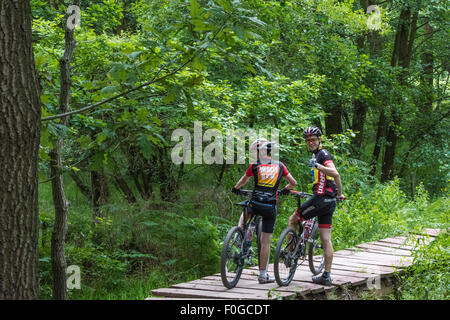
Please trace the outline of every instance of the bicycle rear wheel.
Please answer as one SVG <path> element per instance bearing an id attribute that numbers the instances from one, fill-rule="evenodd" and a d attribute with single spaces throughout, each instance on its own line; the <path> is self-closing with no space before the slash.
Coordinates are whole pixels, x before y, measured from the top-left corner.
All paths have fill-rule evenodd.
<path id="1" fill-rule="evenodd" d="M 324 259 L 324 255 L 323 248 L 320 237 L 317 222 L 314 227 L 308 240 L 308 253 L 309 267 L 312 273 L 316 275 L 323 271 L 325 262 Z"/>
<path id="2" fill-rule="evenodd" d="M 278 285 L 283 286 L 287 286 L 292 280 L 295 274 L 297 266 L 298 256 L 296 259 L 296 254 L 295 249 L 299 240 L 295 230 L 288 227 L 281 234 L 276 247 L 274 258 L 274 275 Z"/>
<path id="3" fill-rule="evenodd" d="M 236 286 L 239 280 L 243 270 L 244 264 L 244 260 L 242 257 L 242 245 L 244 242 L 243 238 L 244 238 L 243 232 L 241 228 L 237 226 L 230 229 L 225 239 L 222 250 L 221 259 L 221 278 L 224 286 L 230 289 Z"/>

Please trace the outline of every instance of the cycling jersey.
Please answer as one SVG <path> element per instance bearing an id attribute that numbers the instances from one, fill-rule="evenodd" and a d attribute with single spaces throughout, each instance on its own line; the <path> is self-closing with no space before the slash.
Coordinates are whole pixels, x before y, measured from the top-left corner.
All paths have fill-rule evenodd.
<path id="1" fill-rule="evenodd" d="M 335 197 L 337 194 L 337 190 L 336 185 L 333 178 L 325 175 L 325 174 L 316 168 L 311 168 L 313 186 L 312 188 L 314 193 L 315 194 L 320 196 L 325 195 L 332 197 Z M 325 165 L 333 162 L 332 158 L 330 154 L 327 150 L 323 148 L 319 148 L 318 150 L 314 152 L 314 155 L 318 164 Z"/>
<path id="2" fill-rule="evenodd" d="M 251 200 L 248 208 L 254 213 L 262 216 L 262 232 L 269 233 L 273 233 L 277 214 L 277 191 L 282 177 L 287 176 L 289 173 L 287 169 L 283 163 L 269 159 L 263 162 L 259 161 L 250 164 L 245 174 L 249 177 L 254 176 L 254 188 Z"/>
<path id="3" fill-rule="evenodd" d="M 254 175 L 254 191 L 253 198 L 255 198 L 262 202 L 268 202 L 277 203 L 277 191 L 282 177 L 287 176 L 289 173 L 287 169 L 283 163 L 270 159 L 270 162 L 262 162 L 259 160 L 251 164 L 248 168 L 245 174 L 250 177 Z"/>

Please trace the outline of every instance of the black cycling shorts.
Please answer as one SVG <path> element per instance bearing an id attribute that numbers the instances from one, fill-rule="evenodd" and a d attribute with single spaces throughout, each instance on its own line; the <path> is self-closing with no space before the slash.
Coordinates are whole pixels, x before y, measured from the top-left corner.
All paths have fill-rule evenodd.
<path id="1" fill-rule="evenodd" d="M 331 228 L 332 224 L 332 218 L 334 211 L 336 207 L 336 201 L 333 197 L 314 195 L 313 196 L 302 204 L 301 203 L 300 209 L 296 211 L 297 215 L 301 214 L 304 219 L 310 219 L 316 216 L 318 217 L 318 222 L 319 228 Z"/>
<path id="2" fill-rule="evenodd" d="M 268 207 L 264 208 L 258 208 L 258 206 L 251 202 L 250 201 L 249 208 L 249 213 L 260 215 L 262 218 L 262 232 L 269 233 L 273 233 L 277 215 L 277 205 L 275 204 L 261 204 Z"/>

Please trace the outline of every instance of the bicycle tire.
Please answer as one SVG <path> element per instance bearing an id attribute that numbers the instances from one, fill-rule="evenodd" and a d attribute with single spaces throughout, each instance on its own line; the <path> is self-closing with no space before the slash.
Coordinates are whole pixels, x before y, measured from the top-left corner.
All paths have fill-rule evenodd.
<path id="1" fill-rule="evenodd" d="M 242 229 L 238 226 L 234 226 L 228 232 L 223 245 L 221 256 L 221 276 L 222 282 L 224 286 L 230 289 L 236 286 L 239 280 L 243 270 L 244 266 L 244 259 L 240 258 L 242 255 L 242 245 L 244 242 L 244 234 Z M 240 238 L 240 244 L 235 240 L 235 235 Z M 231 267 L 235 267 L 234 272 L 229 272 L 231 269 Z"/>
<path id="2" fill-rule="evenodd" d="M 324 257 L 322 245 L 320 239 L 318 226 L 317 222 L 316 222 L 311 232 L 310 236 L 308 240 L 308 253 L 309 267 L 311 272 L 316 275 L 323 271 L 325 263 L 324 261 Z M 319 255 L 316 254 L 319 253 Z"/>
<path id="3" fill-rule="evenodd" d="M 287 286 L 292 280 L 295 274 L 297 267 L 297 263 L 298 259 L 294 258 L 295 253 L 288 249 L 288 247 L 292 247 L 296 248 L 297 241 L 299 241 L 298 235 L 294 229 L 289 227 L 283 230 L 277 243 L 274 258 L 274 275 L 277 282 L 279 286 Z M 290 241 L 288 236 L 291 235 Z"/>

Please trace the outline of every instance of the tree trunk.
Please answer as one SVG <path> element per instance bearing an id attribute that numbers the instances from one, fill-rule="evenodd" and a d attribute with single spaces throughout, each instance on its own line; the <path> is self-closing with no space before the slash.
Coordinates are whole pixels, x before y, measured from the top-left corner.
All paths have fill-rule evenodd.
<path id="1" fill-rule="evenodd" d="M 131 204 L 136 203 L 136 198 L 123 177 L 122 176 L 120 172 L 120 170 L 117 164 L 114 159 L 115 158 L 111 158 L 111 161 L 113 165 L 113 169 L 114 171 L 113 176 L 115 183 L 116 188 L 123 193 L 127 201 Z"/>
<path id="2" fill-rule="evenodd" d="M 325 112 L 330 114 L 325 117 L 325 127 L 326 133 L 327 135 L 334 134 L 339 134 L 343 132 L 342 121 L 342 105 L 338 104 L 330 107 L 331 108 L 326 108 Z"/>
<path id="3" fill-rule="evenodd" d="M 417 7 L 412 16 L 407 4 L 403 9 L 400 15 L 400 19 L 398 27 L 395 48 L 398 50 L 394 50 L 393 55 L 392 62 L 398 61 L 398 65 L 402 68 L 398 79 L 400 84 L 406 85 L 407 70 L 410 64 L 413 44 L 414 42 L 417 28 L 418 10 Z M 388 131 L 387 140 L 388 145 L 385 150 L 381 176 L 380 181 L 383 182 L 393 179 L 395 154 L 398 137 L 397 127 L 399 128 L 401 121 L 400 111 L 396 108 L 394 108 L 392 116 L 392 123 L 389 127 Z M 398 101 L 399 107 L 402 103 L 402 101 Z M 395 58 L 396 53 L 398 58 Z"/>
<path id="4" fill-rule="evenodd" d="M 67 265 L 64 252 L 64 246 L 67 230 L 67 220 L 69 203 L 65 195 L 63 182 L 63 178 L 61 170 L 62 166 L 62 151 L 64 142 L 63 137 L 59 135 L 53 149 L 50 153 L 50 168 L 52 179 L 52 190 L 55 212 L 55 221 L 52 235 L 51 246 L 51 256 L 53 279 L 53 300 L 67 300 L 67 295 L 66 273 Z M 63 55 L 59 61 L 60 67 L 60 77 L 61 83 L 59 101 L 59 114 L 69 112 L 69 106 L 71 86 L 70 64 L 76 45 L 74 37 L 73 30 L 66 28 L 65 33 L 65 50 Z M 67 117 L 63 117 L 60 121 L 61 125 L 65 125 L 67 121 Z M 66 14 L 65 21 L 71 14 Z M 74 1 L 74 4 L 79 4 L 79 1 Z"/>
<path id="5" fill-rule="evenodd" d="M 38 189 L 38 157 L 40 137 L 40 120 L 41 116 L 40 93 L 32 47 L 31 20 L 30 2 L 23 0 L 0 1 L 0 141 L 1 145 L 0 152 L 0 282 L 0 300 L 38 299 L 38 240 L 39 232 Z"/>
<path id="6" fill-rule="evenodd" d="M 377 131 L 375 140 L 375 144 L 373 153 L 372 162 L 370 173 L 371 176 L 374 176 L 376 172 L 376 168 L 377 166 L 378 160 L 382 145 L 382 142 L 386 134 L 386 117 L 385 112 L 384 110 L 380 110 L 380 114 L 378 123 L 377 127 Z"/>
<path id="7" fill-rule="evenodd" d="M 92 219 L 93 225 L 100 223 L 99 217 L 100 218 L 104 217 L 103 216 L 101 208 L 102 204 L 103 204 L 102 197 L 101 177 L 100 176 L 99 171 L 91 171 L 90 175 L 91 177 L 91 184 L 92 196 L 91 201 L 93 210 L 92 215 Z"/>
<path id="8" fill-rule="evenodd" d="M 92 195 L 91 194 L 91 190 L 89 186 L 85 184 L 77 173 L 73 170 L 71 170 L 70 173 L 71 176 L 78 188 L 81 192 L 87 199 L 91 199 Z"/>
<path id="9" fill-rule="evenodd" d="M 420 108 L 419 110 L 422 115 L 426 116 L 430 115 L 432 111 L 433 97 L 433 72 L 434 62 L 433 51 L 431 47 L 431 39 L 433 31 L 429 23 L 425 24 L 425 41 L 427 41 L 427 44 L 422 55 L 421 60 L 423 71 L 420 78 L 422 83 L 423 96 L 426 102 L 420 104 Z"/>

